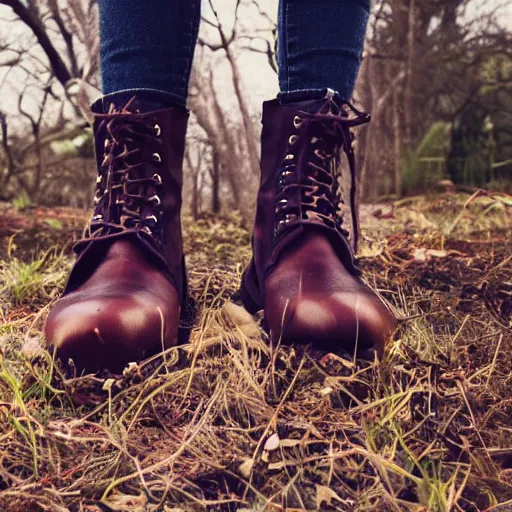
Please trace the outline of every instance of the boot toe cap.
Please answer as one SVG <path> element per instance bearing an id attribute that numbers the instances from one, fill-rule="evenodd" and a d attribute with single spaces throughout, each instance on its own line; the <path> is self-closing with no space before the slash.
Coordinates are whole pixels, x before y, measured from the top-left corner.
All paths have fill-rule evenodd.
<path id="1" fill-rule="evenodd" d="M 119 373 L 129 362 L 141 360 L 162 348 L 176 344 L 179 313 L 169 314 L 159 308 L 158 301 L 151 300 L 147 295 L 138 297 L 135 295 L 105 298 L 90 298 L 82 300 L 78 297 L 69 296 L 56 305 L 48 317 L 45 328 L 46 339 L 55 347 L 59 358 L 66 364 L 71 358 L 78 371 L 94 371 L 103 368 Z"/>
<path id="2" fill-rule="evenodd" d="M 315 293 L 304 294 L 297 298 L 288 302 L 285 310 L 279 307 L 266 309 L 266 314 L 270 327 L 273 339 L 288 343 L 312 344 L 317 348 L 333 351 L 342 349 L 349 351 L 356 349 L 360 352 L 375 348 L 380 355 L 383 351 L 386 343 L 395 326 L 395 320 L 376 297 L 364 292 L 356 292 L 344 293 L 339 292 L 328 296 Z M 283 311 L 279 316 L 272 314 L 271 309 L 275 311 Z"/>

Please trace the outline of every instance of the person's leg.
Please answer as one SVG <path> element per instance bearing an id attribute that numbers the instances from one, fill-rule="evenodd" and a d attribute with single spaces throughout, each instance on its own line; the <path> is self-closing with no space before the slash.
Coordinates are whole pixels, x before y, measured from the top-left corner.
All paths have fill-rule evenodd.
<path id="1" fill-rule="evenodd" d="M 278 46 L 279 82 L 282 99 L 293 96 L 289 93 L 320 91 L 329 88 L 337 92 L 342 98 L 349 100 L 352 95 L 360 63 L 370 10 L 370 0 L 281 0 L 279 5 L 278 28 Z"/>
<path id="2" fill-rule="evenodd" d="M 104 96 L 93 105 L 95 143 L 98 173 L 93 215 L 85 236 L 74 248 L 78 258 L 73 268 L 63 296 L 53 308 L 47 320 L 45 329 L 47 341 L 55 346 L 58 354 L 65 363 L 71 358 L 79 371 L 105 368 L 120 372 L 129 362 L 139 360 L 177 342 L 180 308 L 186 298 L 186 279 L 182 252 L 180 218 L 183 156 L 188 112 L 185 107 L 189 77 L 200 17 L 200 0 L 100 0 L 101 38 L 101 65 Z"/>
<path id="3" fill-rule="evenodd" d="M 102 85 L 102 92 L 107 96 L 120 91 L 151 94 L 153 98 L 161 98 L 177 105 L 185 106 L 187 96 L 189 79 L 200 20 L 200 0 L 181 1 L 177 0 L 99 0 L 100 16 L 100 54 Z"/>
<path id="4" fill-rule="evenodd" d="M 346 152 L 352 180 L 351 201 L 355 206 L 356 194 L 351 127 L 368 121 L 368 116 L 355 110 L 346 100 L 351 96 L 358 70 L 369 11 L 369 0 L 282 0 L 280 4 L 278 34 L 278 56 L 281 93 L 278 99 L 265 103 L 263 114 L 261 177 L 253 242 L 254 257 L 243 276 L 241 298 L 250 311 L 263 310 L 274 341 L 311 343 L 326 349 L 365 350 L 375 346 L 380 353 L 396 322 L 379 300 L 361 281 L 359 268 L 348 241 L 348 233 L 343 229 L 340 151 Z M 357 235 L 358 227 L 354 217 L 352 237 Z"/>

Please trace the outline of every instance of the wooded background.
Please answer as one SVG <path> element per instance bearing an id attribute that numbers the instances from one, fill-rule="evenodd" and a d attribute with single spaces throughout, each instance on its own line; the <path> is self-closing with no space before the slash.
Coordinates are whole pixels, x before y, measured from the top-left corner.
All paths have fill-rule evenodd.
<path id="1" fill-rule="evenodd" d="M 483 187 L 510 192 L 512 185 L 512 0 L 375 0 L 354 102 L 372 114 L 373 122 L 358 132 L 357 145 L 362 200 L 368 202 L 431 191 L 444 179 L 462 188 Z M 98 8 L 96 0 L 0 0 L 0 199 L 21 208 L 34 204 L 61 205 L 89 208 L 92 202 L 95 172 L 91 133 L 88 127 L 88 105 L 100 88 L 99 63 Z M 185 203 L 195 217 L 203 213 L 237 209 L 245 220 L 253 215 L 258 175 L 261 99 L 270 99 L 277 91 L 277 68 L 273 52 L 275 46 L 277 2 L 266 0 L 207 0 L 204 7 L 203 19 L 190 86 L 189 106 L 192 113 L 185 162 Z"/>

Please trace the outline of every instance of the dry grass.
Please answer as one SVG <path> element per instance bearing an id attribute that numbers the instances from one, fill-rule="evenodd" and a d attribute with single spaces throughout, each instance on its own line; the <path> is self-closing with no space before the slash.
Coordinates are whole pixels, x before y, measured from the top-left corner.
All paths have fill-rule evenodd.
<path id="1" fill-rule="evenodd" d="M 41 329 L 49 302 L 55 299 L 71 262 L 62 252 L 83 221 L 76 214 L 46 211 L 37 217 L 8 214 L 0 218 L 3 244 L 0 250 L 1 349 L 0 370 L 0 509 L 7 511 L 81 511 L 262 510 L 417 511 L 507 510 L 512 500 L 512 338 L 511 334 L 512 286 L 510 196 L 413 198 L 365 216 L 366 242 L 361 251 L 368 281 L 389 300 L 402 320 L 402 329 L 381 363 L 364 363 L 342 354 L 317 354 L 309 349 L 271 346 L 254 319 L 232 302 L 242 268 L 249 258 L 249 235 L 235 219 L 206 219 L 186 226 L 191 288 L 199 309 L 189 344 L 167 351 L 163 356 L 129 367 L 123 376 L 64 377 L 48 352 L 41 349 Z"/>

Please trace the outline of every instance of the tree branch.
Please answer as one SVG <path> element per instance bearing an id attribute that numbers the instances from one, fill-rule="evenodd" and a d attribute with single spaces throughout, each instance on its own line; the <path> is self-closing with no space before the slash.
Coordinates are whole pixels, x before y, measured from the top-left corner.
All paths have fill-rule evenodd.
<path id="1" fill-rule="evenodd" d="M 0 0 L 0 4 L 11 7 L 14 12 L 31 30 L 37 39 L 48 59 L 55 76 L 64 87 L 68 81 L 73 77 L 49 37 L 37 13 L 29 7 L 25 6 L 21 0 Z"/>

